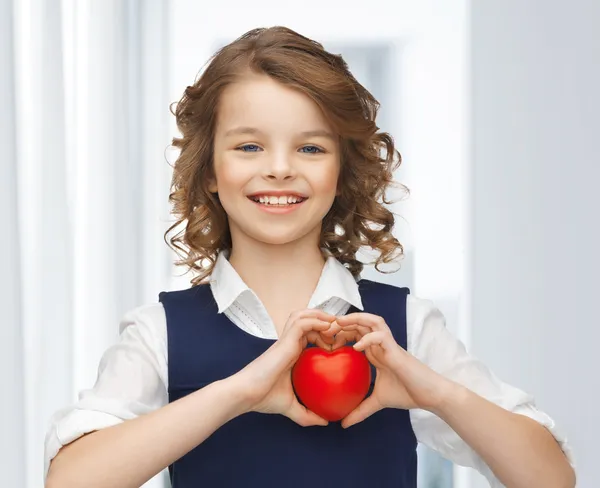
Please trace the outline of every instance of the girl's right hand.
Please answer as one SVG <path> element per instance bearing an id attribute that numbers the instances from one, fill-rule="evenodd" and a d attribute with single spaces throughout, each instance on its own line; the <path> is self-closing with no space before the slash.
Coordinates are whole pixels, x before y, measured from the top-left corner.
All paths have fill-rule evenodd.
<path id="1" fill-rule="evenodd" d="M 298 402 L 292 387 L 291 378 L 291 371 L 301 352 L 310 343 L 329 350 L 334 341 L 334 335 L 341 330 L 335 322 L 336 317 L 316 309 L 308 309 L 292 313 L 288 319 L 279 339 L 269 349 L 234 376 L 243 392 L 246 413 L 251 411 L 270 414 L 282 414 L 302 426 L 327 425 L 327 421 L 308 410 Z"/>

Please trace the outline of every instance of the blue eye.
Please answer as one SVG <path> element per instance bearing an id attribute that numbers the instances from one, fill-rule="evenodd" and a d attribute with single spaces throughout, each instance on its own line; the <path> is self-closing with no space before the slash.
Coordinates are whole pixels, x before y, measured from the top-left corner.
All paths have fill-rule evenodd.
<path id="1" fill-rule="evenodd" d="M 300 152 L 307 154 L 314 154 L 323 153 L 324 151 L 320 148 L 316 146 L 312 145 L 308 145 L 300 148 Z M 262 150 L 260 146 L 253 144 L 246 144 L 239 147 L 235 149 L 244 152 L 258 152 Z"/>
<path id="2" fill-rule="evenodd" d="M 252 144 L 246 144 L 235 149 L 242 151 L 243 152 L 257 152 L 261 149 L 259 146 Z"/>
<path id="3" fill-rule="evenodd" d="M 307 154 L 314 154 L 323 153 L 324 151 L 320 148 L 316 146 L 314 146 L 308 145 L 310 146 L 305 146 L 301 148 L 301 151 Z"/>

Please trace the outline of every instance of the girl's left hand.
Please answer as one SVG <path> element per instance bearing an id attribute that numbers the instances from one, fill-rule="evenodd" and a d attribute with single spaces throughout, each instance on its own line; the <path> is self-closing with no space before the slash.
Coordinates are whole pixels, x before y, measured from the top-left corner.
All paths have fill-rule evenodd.
<path id="1" fill-rule="evenodd" d="M 403 349 L 395 340 L 388 326 L 382 317 L 367 313 L 354 313 L 343 316 L 336 317 L 336 323 L 343 329 L 336 336 L 332 349 L 338 348 L 349 342 L 356 341 L 353 349 L 365 352 L 368 360 L 378 369 L 373 393 L 342 421 L 342 426 L 345 428 L 360 422 L 383 408 L 412 409 L 416 408 L 435 411 L 458 385 L 434 371 Z"/>

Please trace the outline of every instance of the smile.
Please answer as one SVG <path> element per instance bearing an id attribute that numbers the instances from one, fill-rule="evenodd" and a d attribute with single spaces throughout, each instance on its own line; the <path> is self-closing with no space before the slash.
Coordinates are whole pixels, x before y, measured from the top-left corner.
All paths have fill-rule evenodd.
<path id="1" fill-rule="evenodd" d="M 283 195 L 279 196 L 267 195 L 255 195 L 247 197 L 256 203 L 268 206 L 285 206 L 296 205 L 306 200 L 308 198 L 295 195 Z"/>
<path id="2" fill-rule="evenodd" d="M 302 207 L 303 203 L 309 198 L 298 195 L 252 195 L 247 198 L 254 203 L 258 209 L 266 213 L 279 215 L 291 213 Z"/>

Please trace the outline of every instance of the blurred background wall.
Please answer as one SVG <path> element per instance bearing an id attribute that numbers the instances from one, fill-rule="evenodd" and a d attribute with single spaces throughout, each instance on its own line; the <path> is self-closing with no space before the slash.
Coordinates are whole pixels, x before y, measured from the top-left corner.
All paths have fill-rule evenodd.
<path id="1" fill-rule="evenodd" d="M 597 324 L 594 302 L 600 268 L 596 253 L 600 240 L 594 209 L 600 208 L 593 186 L 600 175 L 594 137 L 599 131 L 600 40 L 594 29 L 600 19 L 600 4 L 591 0 L 504 2 L 374 0 L 367 5 L 349 2 L 308 0 L 297 6 L 270 1 L 212 3 L 184 0 L 0 0 L 0 145 L 5 157 L 0 165 L 0 220 L 4 226 L 0 243 L 0 388 L 0 475 L 6 486 L 29 488 L 42 486 L 43 440 L 49 416 L 94 383 L 100 354 L 116 339 L 118 320 L 127 309 L 156 300 L 159 291 L 187 287 L 190 279 L 172 267 L 172 255 L 161 238 L 170 221 L 167 200 L 172 153 L 167 146 L 176 130 L 167 106 L 178 99 L 216 49 L 256 26 L 286 25 L 342 54 L 359 80 L 383 103 L 378 125 L 394 135 L 405 162 L 396 177 L 411 189 L 411 198 L 392 207 L 402 218 L 395 232 L 407 248 L 400 272 L 382 276 L 368 268 L 363 276 L 412 287 L 413 293 L 435 300 L 448 319 L 448 327 L 504 379 L 531 392 L 571 438 L 578 463 L 579 487 L 595 487 L 600 478 L 592 463 L 600 430 L 594 419 Z M 421 448 L 420 485 L 426 488 L 477 488 L 487 485 L 476 473 L 453 466 Z M 162 475 L 147 484 L 155 488 L 166 485 Z"/>
<path id="2" fill-rule="evenodd" d="M 471 303 L 470 342 L 475 353 L 485 359 L 501 377 L 535 393 L 538 403 L 551 411 L 574 445 L 581 488 L 600 486 L 600 475 L 595 465 L 600 433 L 594 406 L 600 402 L 596 373 L 599 369 L 597 346 L 600 341 L 600 319 L 597 314 L 600 235 L 599 219 L 600 199 L 596 184 L 600 179 L 600 157 L 596 147 L 600 128 L 599 110 L 600 62 L 600 37 L 597 27 L 600 16 L 600 3 L 590 0 L 567 2 L 549 1 L 471 2 L 471 85 L 470 89 L 472 150 L 471 177 Z M 472 487 L 487 486 L 484 481 Z"/>

